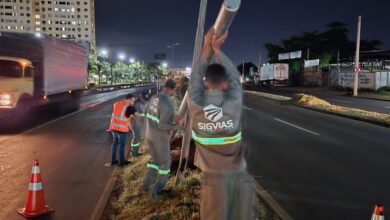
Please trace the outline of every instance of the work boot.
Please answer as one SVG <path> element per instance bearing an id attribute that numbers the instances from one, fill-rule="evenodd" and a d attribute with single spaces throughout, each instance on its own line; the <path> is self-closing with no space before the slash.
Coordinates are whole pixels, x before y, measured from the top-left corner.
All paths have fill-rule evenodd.
<path id="1" fill-rule="evenodd" d="M 148 170 L 144 180 L 141 186 L 143 189 L 144 187 L 144 189 L 149 191 L 149 190 L 155 182 L 158 174 L 156 170 L 154 169 L 148 168 Z"/>
<path id="2" fill-rule="evenodd" d="M 110 164 L 112 165 L 110 166 L 113 166 L 119 163 L 119 161 L 115 160 L 113 162 L 112 160 Z"/>
<path id="3" fill-rule="evenodd" d="M 124 167 L 130 164 L 130 161 L 122 161 L 124 162 L 120 162 L 119 166 Z"/>
<path id="4" fill-rule="evenodd" d="M 154 186 L 155 190 L 157 194 L 161 194 L 159 193 L 162 192 L 167 181 L 168 181 L 169 175 L 159 175 L 159 177 L 157 181 Z"/>

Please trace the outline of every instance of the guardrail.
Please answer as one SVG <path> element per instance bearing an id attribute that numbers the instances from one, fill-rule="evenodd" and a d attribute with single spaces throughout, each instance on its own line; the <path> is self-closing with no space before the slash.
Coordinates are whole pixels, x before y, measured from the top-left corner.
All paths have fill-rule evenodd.
<path id="1" fill-rule="evenodd" d="M 108 92 L 125 89 L 140 87 L 153 84 L 151 83 L 153 82 L 138 82 L 140 83 L 123 84 L 115 85 L 101 86 L 93 88 L 90 89 L 90 92 L 102 93 L 103 92 Z"/>

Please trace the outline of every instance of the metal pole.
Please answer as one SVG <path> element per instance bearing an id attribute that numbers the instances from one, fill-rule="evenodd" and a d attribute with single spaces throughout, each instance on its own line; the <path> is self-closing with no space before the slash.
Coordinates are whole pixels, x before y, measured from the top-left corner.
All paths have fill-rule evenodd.
<path id="1" fill-rule="evenodd" d="M 242 69 L 242 83 L 246 82 L 245 81 L 245 63 L 243 60 Z"/>
<path id="2" fill-rule="evenodd" d="M 361 28 L 361 16 L 358 16 L 357 33 L 356 48 L 355 57 L 355 61 L 354 78 L 354 83 L 353 92 L 353 96 L 357 96 L 358 94 L 358 85 L 359 63 L 360 46 Z"/>
<path id="3" fill-rule="evenodd" d="M 113 82 L 113 77 L 114 79 L 113 72 L 113 65 L 114 64 L 110 63 L 110 67 L 111 81 L 110 83 L 112 86 Z"/>
<path id="4" fill-rule="evenodd" d="M 311 59 L 310 58 L 310 48 L 307 48 L 307 60 Z"/>
<path id="5" fill-rule="evenodd" d="M 174 50 L 175 46 L 173 46 L 172 49 L 172 67 L 175 67 L 175 59 Z"/>
<path id="6" fill-rule="evenodd" d="M 261 51 L 259 54 L 259 59 L 258 72 L 260 72 L 261 63 L 262 57 Z"/>
<path id="7" fill-rule="evenodd" d="M 175 180 L 175 186 L 179 184 L 184 179 L 184 175 L 186 171 L 188 158 L 190 147 L 191 136 L 192 126 L 192 121 L 190 117 L 189 117 L 187 100 L 188 98 L 188 91 L 185 95 L 181 104 L 178 115 L 185 117 L 184 124 L 182 145 L 181 154 L 179 165 Z M 195 40 L 192 68 L 194 69 L 195 64 L 199 57 L 203 46 L 203 39 L 205 22 L 207 7 L 208 0 L 201 0 L 200 4 L 198 20 L 197 29 Z"/>

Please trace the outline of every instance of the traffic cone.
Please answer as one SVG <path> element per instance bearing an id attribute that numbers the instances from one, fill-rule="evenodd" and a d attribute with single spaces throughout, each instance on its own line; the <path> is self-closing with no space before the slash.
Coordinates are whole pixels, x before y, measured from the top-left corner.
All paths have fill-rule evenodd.
<path id="1" fill-rule="evenodd" d="M 373 213 L 371 220 L 384 220 L 384 207 L 382 205 L 376 204 L 378 205 L 375 205 Z"/>
<path id="2" fill-rule="evenodd" d="M 47 205 L 45 205 L 43 188 L 42 183 L 42 179 L 38 160 L 34 160 L 32 171 L 31 179 L 29 185 L 27 196 L 24 208 L 18 209 L 18 213 L 28 218 L 32 217 L 36 217 L 45 214 L 49 213 L 54 212 L 54 209 L 49 208 Z"/>

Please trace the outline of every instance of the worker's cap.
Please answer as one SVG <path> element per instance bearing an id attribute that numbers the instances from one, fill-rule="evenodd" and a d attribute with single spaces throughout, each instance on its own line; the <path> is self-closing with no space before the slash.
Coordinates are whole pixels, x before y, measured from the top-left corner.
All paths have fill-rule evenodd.
<path id="1" fill-rule="evenodd" d="M 164 87 L 172 89 L 175 89 L 176 88 L 176 84 L 174 80 L 170 79 L 169 79 L 167 80 L 166 81 Z"/>
<path id="2" fill-rule="evenodd" d="M 132 94 L 130 93 L 126 95 L 126 99 L 131 99 L 136 97 Z"/>

